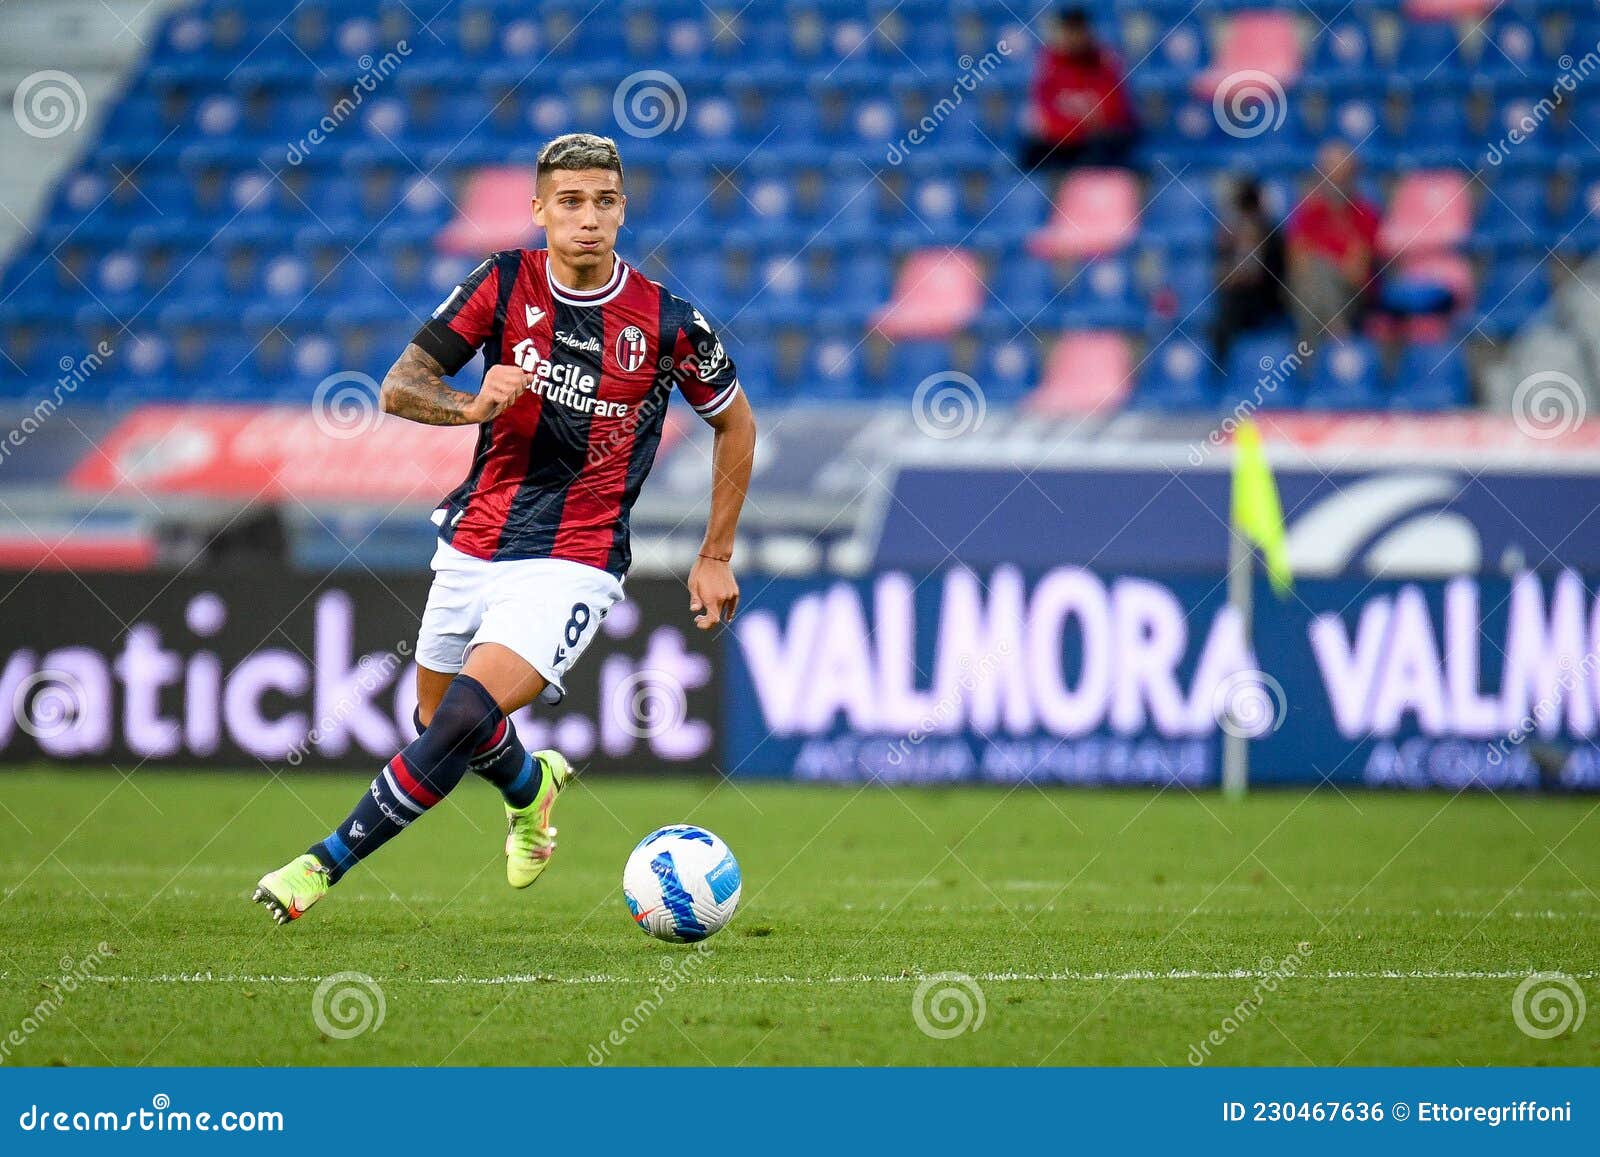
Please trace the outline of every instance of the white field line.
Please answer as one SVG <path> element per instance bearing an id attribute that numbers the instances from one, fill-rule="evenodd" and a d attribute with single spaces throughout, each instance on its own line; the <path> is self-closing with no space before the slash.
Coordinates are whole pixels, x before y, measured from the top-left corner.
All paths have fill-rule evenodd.
<path id="1" fill-rule="evenodd" d="M 1249 969 L 1206 971 L 1177 969 L 1168 970 L 1025 972 L 988 972 L 972 974 L 970 978 L 981 983 L 1037 982 L 1056 983 L 1103 983 L 1210 981 L 1276 979 L 1286 983 L 1293 980 L 1358 981 L 1414 980 L 1433 981 L 1497 981 L 1521 979 L 1537 973 L 1524 969 L 1492 970 L 1407 970 L 1301 972 L 1288 976 L 1271 970 Z M 480 977 L 396 977 L 374 978 L 378 984 L 420 984 L 446 986 L 565 985 L 650 985 L 660 982 L 661 976 L 628 977 L 605 974 L 566 976 L 530 973 Z M 790 985 L 794 986 L 899 984 L 917 982 L 940 973 L 870 974 L 805 977 L 782 975 L 678 978 L 681 986 L 724 985 L 735 986 Z M 320 975 L 256 975 L 202 972 L 146 975 L 97 975 L 87 978 L 97 983 L 178 985 L 187 984 L 316 984 L 327 978 Z M 1600 979 L 1600 970 L 1563 973 L 1574 980 Z M 9 973 L 0 973 L 0 980 L 8 979 Z"/>

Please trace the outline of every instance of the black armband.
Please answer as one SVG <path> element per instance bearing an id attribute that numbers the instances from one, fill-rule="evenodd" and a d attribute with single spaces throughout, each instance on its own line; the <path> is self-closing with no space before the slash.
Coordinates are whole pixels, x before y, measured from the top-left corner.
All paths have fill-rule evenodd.
<path id="1" fill-rule="evenodd" d="M 476 353 L 476 349 L 457 333 L 445 322 L 438 319 L 429 319 L 410 341 L 438 361 L 446 375 L 453 375 L 470 362 Z"/>

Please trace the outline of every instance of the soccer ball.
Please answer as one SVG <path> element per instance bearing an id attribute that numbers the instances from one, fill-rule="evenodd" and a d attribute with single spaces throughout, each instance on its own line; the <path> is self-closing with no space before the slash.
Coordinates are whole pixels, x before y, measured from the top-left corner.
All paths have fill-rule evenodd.
<path id="1" fill-rule="evenodd" d="M 693 825 L 681 824 L 662 827 L 643 839 L 630 854 L 623 875 L 624 897 L 637 925 L 647 934 L 661 940 L 680 943 L 704 940 L 722 928 L 732 917 L 740 899 L 741 875 L 738 863 L 726 844 L 712 833 Z"/>

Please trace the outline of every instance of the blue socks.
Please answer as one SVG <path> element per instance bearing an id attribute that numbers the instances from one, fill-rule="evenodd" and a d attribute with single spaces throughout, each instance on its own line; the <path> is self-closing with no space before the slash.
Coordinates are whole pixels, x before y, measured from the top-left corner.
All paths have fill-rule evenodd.
<path id="1" fill-rule="evenodd" d="M 505 717 L 495 735 L 471 757 L 468 770 L 486 780 L 500 790 L 506 802 L 514 808 L 528 807 L 537 796 L 543 781 L 543 768 L 524 748 L 510 719 Z M 424 731 L 418 711 L 413 718 L 419 732 Z"/>
<path id="2" fill-rule="evenodd" d="M 434 806 L 460 782 L 477 755 L 505 746 L 510 730 L 508 721 L 488 691 L 473 678 L 459 675 L 450 683 L 428 728 L 387 764 L 346 819 L 324 840 L 309 849 L 330 871 L 330 882 L 337 882 L 345 873 Z M 503 751 L 497 757 L 496 768 L 509 758 Z M 512 738 L 518 752 L 522 746 Z"/>

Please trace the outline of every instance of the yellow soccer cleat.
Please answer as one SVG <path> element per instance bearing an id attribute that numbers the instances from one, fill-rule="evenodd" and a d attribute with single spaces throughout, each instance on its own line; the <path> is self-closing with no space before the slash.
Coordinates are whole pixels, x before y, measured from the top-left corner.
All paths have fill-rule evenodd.
<path id="1" fill-rule="evenodd" d="M 570 779 L 572 774 L 569 764 L 559 752 L 547 749 L 530 753 L 530 759 L 540 762 L 544 773 L 539 793 L 531 804 L 521 809 L 506 805 L 508 828 L 505 846 L 507 861 L 506 869 L 508 884 L 520 890 L 532 885 L 545 869 L 555 849 L 556 828 L 550 825 L 551 812 L 557 795 Z"/>
<path id="2" fill-rule="evenodd" d="M 297 858 L 281 868 L 261 878 L 251 899 L 269 908 L 278 924 L 285 924 L 299 918 L 328 891 L 330 886 L 328 869 L 313 855 L 308 853 Z"/>

